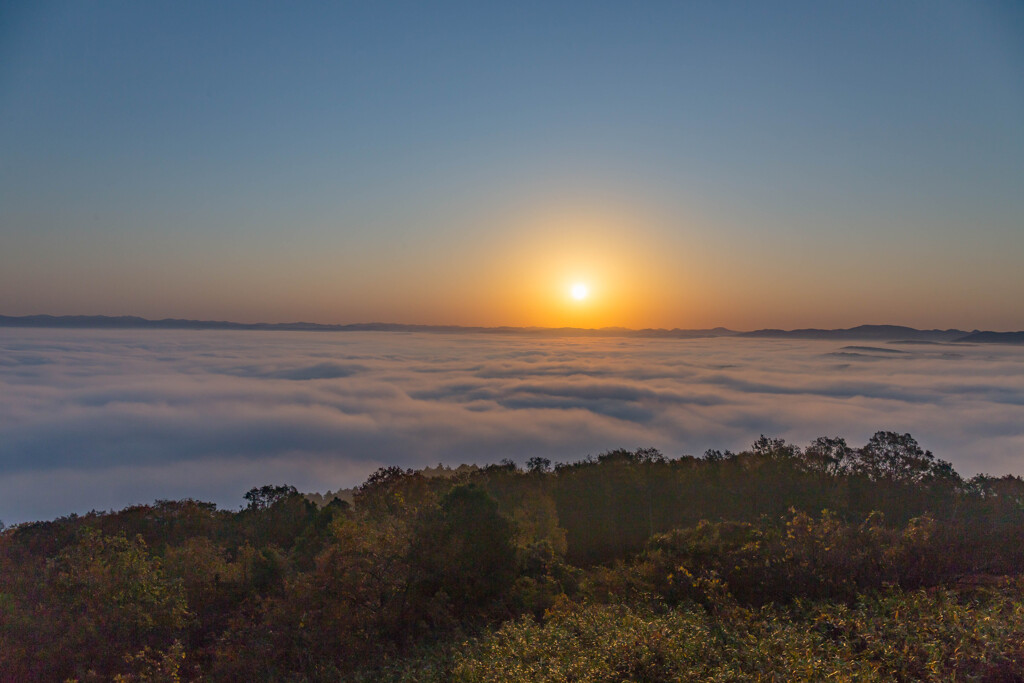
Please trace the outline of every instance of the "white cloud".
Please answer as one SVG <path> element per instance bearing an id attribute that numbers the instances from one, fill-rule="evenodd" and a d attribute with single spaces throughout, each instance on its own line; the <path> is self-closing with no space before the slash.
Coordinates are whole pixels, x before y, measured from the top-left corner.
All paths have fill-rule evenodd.
<path id="1" fill-rule="evenodd" d="M 698 454 L 708 447 L 742 449 L 763 433 L 803 444 L 820 435 L 840 435 L 859 445 L 878 429 L 908 432 L 963 473 L 1024 474 L 1024 348 L 969 346 L 899 347 L 905 353 L 843 348 L 843 343 L 720 338 L 691 340 L 565 339 L 429 334 L 48 330 L 0 329 L 0 518 L 8 523 L 164 498 L 192 496 L 235 507 L 248 486 L 289 482 L 309 491 L 355 485 L 380 464 L 486 463 L 509 457 L 521 462 L 536 454 L 563 462 L 617 447 L 655 446 L 669 455 Z"/>

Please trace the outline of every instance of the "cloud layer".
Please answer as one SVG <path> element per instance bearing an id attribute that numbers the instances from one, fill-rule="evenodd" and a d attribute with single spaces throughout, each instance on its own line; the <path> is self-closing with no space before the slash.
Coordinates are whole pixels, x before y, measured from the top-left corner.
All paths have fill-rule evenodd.
<path id="1" fill-rule="evenodd" d="M 701 340 L 557 339 L 439 334 L 64 330 L 0 329 L 0 520 L 9 523 L 188 495 L 235 507 L 248 487 L 270 483 L 291 483 L 306 491 L 353 486 L 382 463 L 409 466 L 493 462 L 506 457 L 522 462 L 535 454 L 564 462 L 618 447 L 654 446 L 671 456 L 714 448 L 742 449 L 763 433 L 803 444 L 820 435 L 842 435 L 858 446 L 879 428 L 908 432 L 963 473 L 1024 473 L 1024 348 L 961 345 L 845 346 L 841 343 L 718 338 Z"/>

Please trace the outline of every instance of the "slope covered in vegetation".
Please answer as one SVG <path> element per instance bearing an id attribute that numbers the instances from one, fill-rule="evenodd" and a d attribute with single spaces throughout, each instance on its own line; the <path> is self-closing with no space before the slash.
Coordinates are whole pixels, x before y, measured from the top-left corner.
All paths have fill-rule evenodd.
<path id="1" fill-rule="evenodd" d="M 1024 481 L 1016 477 L 962 479 L 951 466 L 922 450 L 910 436 L 880 431 L 862 448 L 850 448 L 842 439 L 822 437 L 803 449 L 762 436 L 749 451 L 667 459 L 655 450 L 613 451 L 579 462 L 554 466 L 539 458 L 432 476 L 397 468 L 380 469 L 355 491 L 353 503 L 338 499 L 320 507 L 289 486 L 266 486 L 246 493 L 247 507 L 237 512 L 186 499 L 17 526 L 0 533 L 0 680 L 456 681 L 787 680 L 1024 680 L 1024 583 L 1017 575 L 1024 563 Z"/>

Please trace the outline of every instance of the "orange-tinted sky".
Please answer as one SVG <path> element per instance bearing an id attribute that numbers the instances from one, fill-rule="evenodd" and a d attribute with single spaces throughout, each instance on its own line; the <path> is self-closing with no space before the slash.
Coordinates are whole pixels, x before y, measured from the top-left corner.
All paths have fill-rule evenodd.
<path id="1" fill-rule="evenodd" d="M 593 3 L 462 4 L 433 7 L 401 2 L 300 11 L 277 5 L 130 4 L 118 7 L 60 3 L 11 3 L 0 25 L 0 314 L 126 314 L 247 321 L 390 322 L 495 325 L 671 327 L 834 327 L 870 323 L 993 329 L 1024 329 L 1024 10 L 1011 3 L 932 3 L 920 5 L 788 3 L 724 7 L 717 3 L 646 6 Z M 591 295 L 579 302 L 568 296 L 572 283 L 586 282 Z"/>

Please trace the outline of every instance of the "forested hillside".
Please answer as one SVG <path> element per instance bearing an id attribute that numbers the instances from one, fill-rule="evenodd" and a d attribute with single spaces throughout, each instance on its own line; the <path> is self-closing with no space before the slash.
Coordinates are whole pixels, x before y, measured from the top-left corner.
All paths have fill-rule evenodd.
<path id="1" fill-rule="evenodd" d="M 188 499 L 15 526 L 0 533 L 0 680 L 457 681 L 680 680 L 1024 680 L 1024 481 L 1014 476 L 961 478 L 948 463 L 921 449 L 911 436 L 879 431 L 864 447 L 852 448 L 839 438 L 819 438 L 804 449 L 763 436 L 748 451 L 669 459 L 653 449 L 611 451 L 583 461 L 556 465 L 539 458 L 430 476 L 393 467 L 377 471 L 347 500 L 318 505 L 290 486 L 269 485 L 246 493 L 247 507 L 233 512 Z"/>

